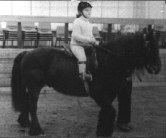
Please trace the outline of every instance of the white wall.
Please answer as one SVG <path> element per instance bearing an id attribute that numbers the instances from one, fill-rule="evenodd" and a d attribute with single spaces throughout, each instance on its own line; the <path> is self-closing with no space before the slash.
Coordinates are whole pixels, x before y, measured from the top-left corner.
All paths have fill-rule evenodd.
<path id="1" fill-rule="evenodd" d="M 152 18 L 161 19 L 165 19 L 166 15 L 166 6 L 165 1 L 148 1 L 146 4 L 146 8 L 147 6 L 146 11 L 146 18 Z"/>
<path id="2" fill-rule="evenodd" d="M 91 2 L 94 8 L 93 7 L 92 13 L 92 17 L 98 17 L 105 18 L 103 17 L 110 18 L 152 18 L 161 19 L 166 18 L 166 5 L 164 1 L 104 1 L 100 0 L 102 1 L 93 1 Z M 78 1 L 74 0 L 70 1 L 0 1 L 0 15 L 19 15 L 40 16 L 58 16 L 71 17 L 75 17 L 77 12 L 77 7 Z"/>

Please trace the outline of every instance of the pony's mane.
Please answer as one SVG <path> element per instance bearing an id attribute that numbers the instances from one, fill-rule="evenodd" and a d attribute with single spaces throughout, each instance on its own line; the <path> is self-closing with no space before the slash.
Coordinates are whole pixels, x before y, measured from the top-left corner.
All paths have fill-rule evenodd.
<path id="1" fill-rule="evenodd" d="M 141 32 L 137 32 L 135 33 L 120 34 L 116 36 L 116 37 L 110 40 L 102 46 L 108 49 L 110 49 L 115 46 L 117 47 L 121 46 L 119 47 L 123 47 L 127 49 L 133 47 L 133 44 L 136 43 L 142 43 L 144 42 L 143 33 Z M 137 44 L 134 46 L 138 46 Z"/>
<path id="2" fill-rule="evenodd" d="M 106 43 L 102 44 L 101 46 L 107 49 L 109 49 L 115 56 L 117 61 L 118 59 L 120 62 L 124 62 L 124 64 L 129 64 L 126 66 L 130 66 L 132 69 L 134 67 L 138 68 L 142 68 L 144 63 L 144 59 L 141 58 L 143 58 L 142 53 L 143 53 L 145 40 L 144 41 L 143 33 L 141 32 L 136 32 L 138 33 L 126 34 L 121 34 L 116 37 L 117 38 L 112 39 Z"/>

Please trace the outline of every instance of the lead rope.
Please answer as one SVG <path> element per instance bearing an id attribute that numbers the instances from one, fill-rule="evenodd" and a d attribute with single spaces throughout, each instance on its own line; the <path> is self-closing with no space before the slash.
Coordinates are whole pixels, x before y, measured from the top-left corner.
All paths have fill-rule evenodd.
<path id="1" fill-rule="evenodd" d="M 88 110 L 85 109 L 82 105 L 79 99 L 81 98 L 77 97 L 78 108 L 77 109 L 77 122 L 81 122 L 80 118 L 81 120 L 81 117 L 79 111 L 80 111 L 84 114 L 88 114 Z"/>
<path id="2" fill-rule="evenodd" d="M 84 110 L 80 102 L 79 97 L 77 97 L 77 102 L 78 106 L 77 109 L 76 120 L 77 120 L 76 124 L 80 124 L 81 122 L 81 118 L 80 113 L 81 115 L 80 111 L 82 111 L 84 115 L 85 114 L 86 114 L 85 108 Z"/>

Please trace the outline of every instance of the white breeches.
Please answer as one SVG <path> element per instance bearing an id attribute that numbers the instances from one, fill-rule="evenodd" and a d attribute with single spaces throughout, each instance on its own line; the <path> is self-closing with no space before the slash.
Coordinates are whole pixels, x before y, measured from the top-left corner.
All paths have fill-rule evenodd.
<path id="1" fill-rule="evenodd" d="M 72 52 L 78 60 L 79 61 L 86 61 L 86 57 L 84 48 L 81 46 L 70 46 Z"/>
<path id="2" fill-rule="evenodd" d="M 79 72 L 80 74 L 85 72 L 86 70 L 86 63 L 85 64 L 86 61 L 86 57 L 85 52 L 83 47 L 79 46 L 70 46 L 72 52 L 78 60 L 79 61 L 85 61 L 85 62 L 80 64 L 81 63 L 78 64 L 79 70 Z"/>

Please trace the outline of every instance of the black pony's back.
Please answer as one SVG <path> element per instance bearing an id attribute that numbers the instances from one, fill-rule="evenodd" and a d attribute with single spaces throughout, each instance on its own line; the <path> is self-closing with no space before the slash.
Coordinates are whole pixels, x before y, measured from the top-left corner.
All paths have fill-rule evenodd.
<path id="1" fill-rule="evenodd" d="M 53 48 L 38 48 L 27 53 L 22 61 L 21 70 L 22 68 L 22 75 L 26 84 L 33 82 L 35 85 L 35 83 L 39 83 L 43 86 L 47 85 L 55 88 L 55 90 L 59 91 L 64 94 L 71 95 L 86 96 L 86 94 L 81 81 L 78 74 L 78 70 L 77 61 L 75 57 L 67 55 L 63 50 L 61 50 Z"/>

